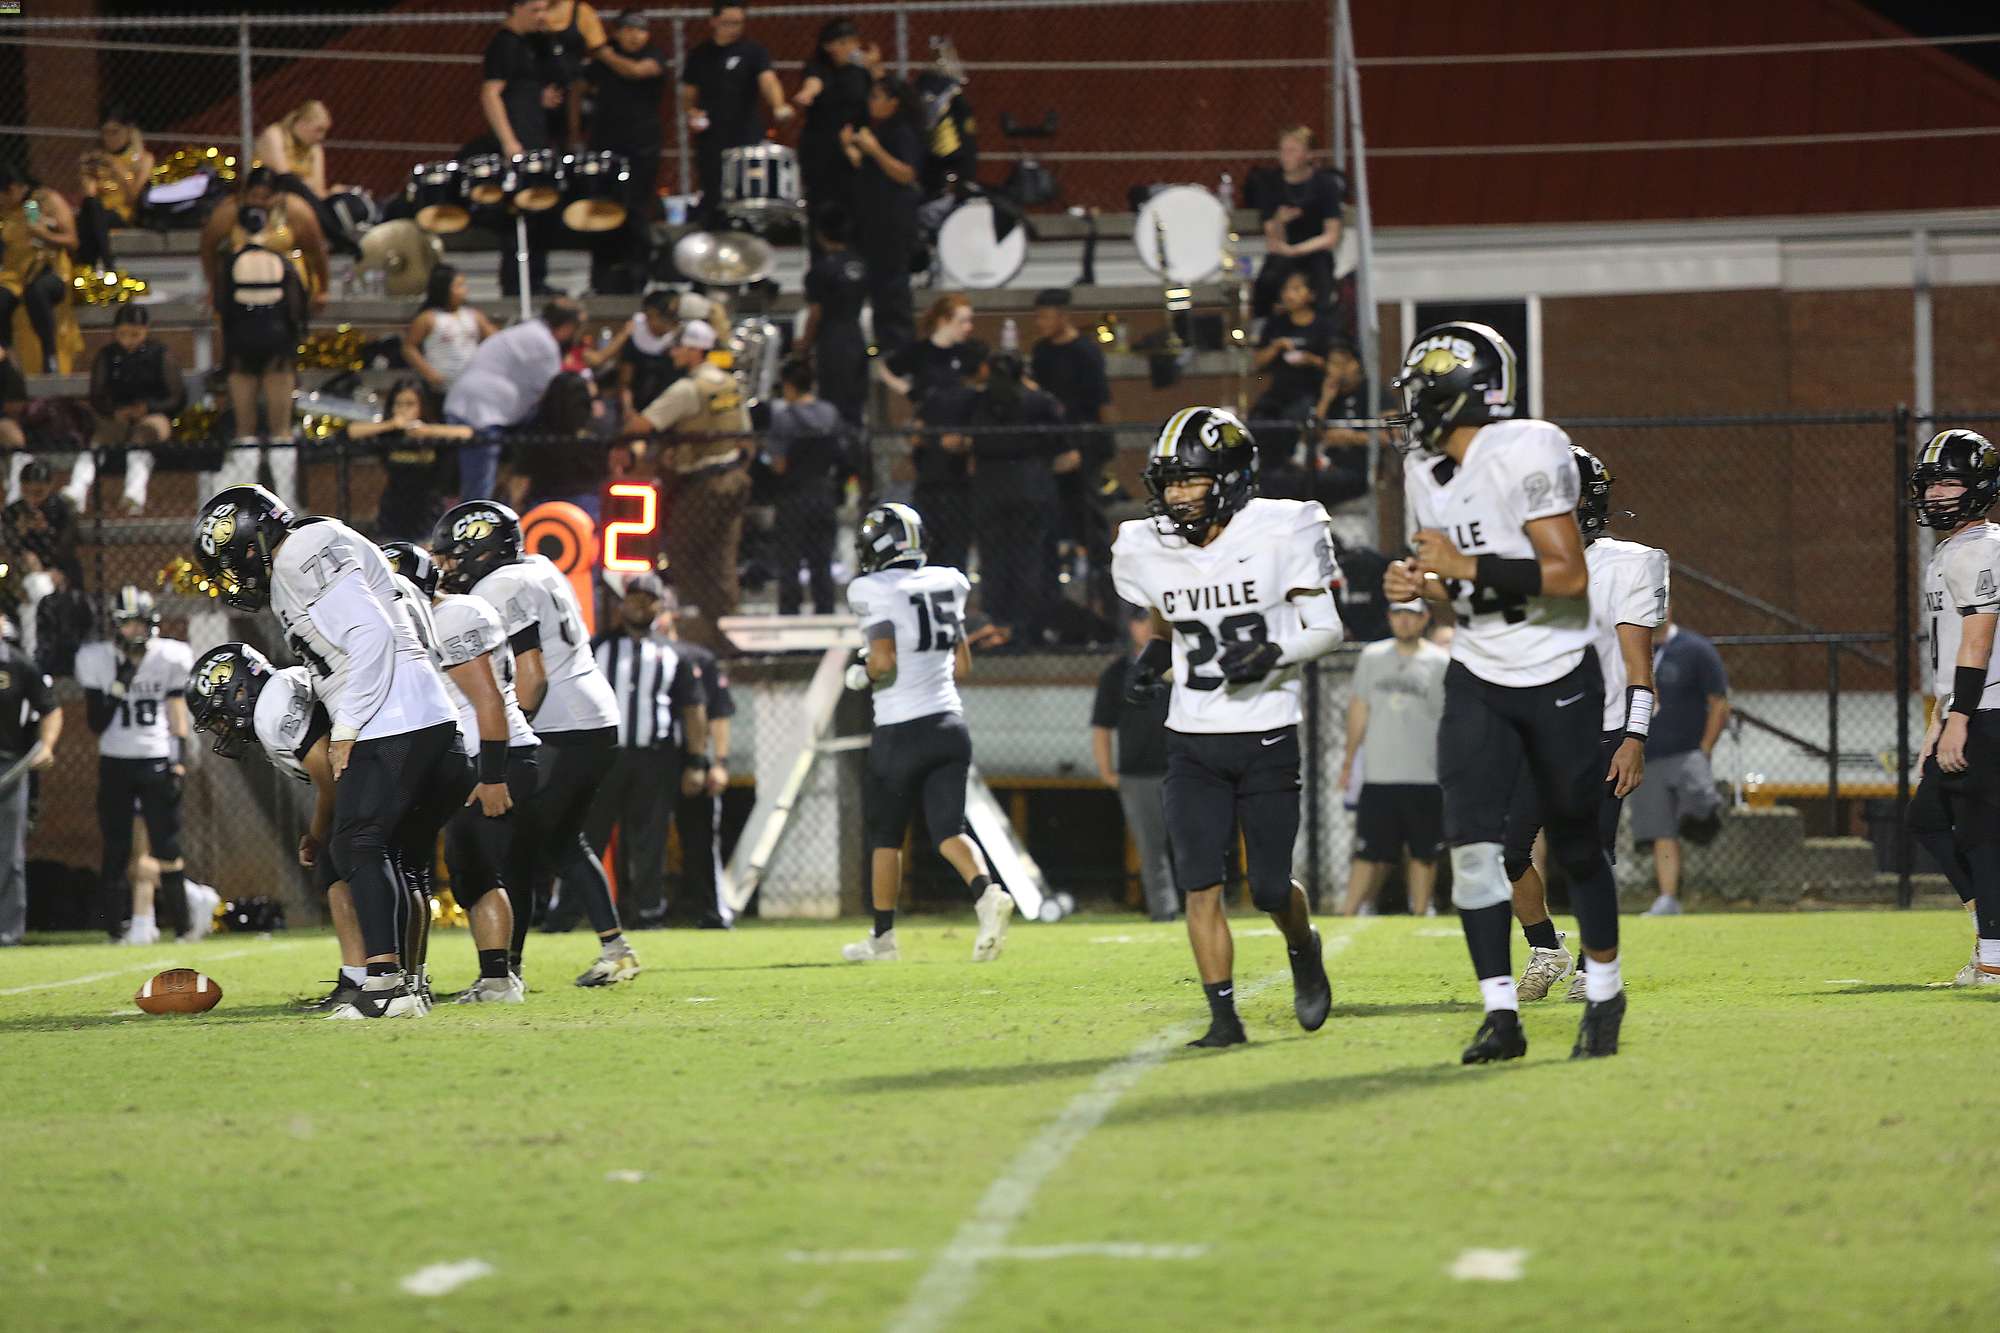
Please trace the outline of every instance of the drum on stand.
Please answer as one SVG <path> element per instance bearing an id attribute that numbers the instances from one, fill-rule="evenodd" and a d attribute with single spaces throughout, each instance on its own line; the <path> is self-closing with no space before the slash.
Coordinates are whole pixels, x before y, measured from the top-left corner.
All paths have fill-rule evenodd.
<path id="1" fill-rule="evenodd" d="M 1145 201 L 1136 217 L 1134 240 L 1140 262 L 1149 271 L 1173 283 L 1184 286 L 1205 281 L 1222 270 L 1229 232 L 1229 213 L 1217 196 L 1201 186 L 1184 184 L 1164 187 Z"/>
<path id="2" fill-rule="evenodd" d="M 729 149 L 722 152 L 721 212 L 755 227 L 782 222 L 803 222 L 805 215 L 802 180 L 796 153 L 789 147 L 768 141 Z"/>
<path id="3" fill-rule="evenodd" d="M 986 197 L 969 198 L 945 217 L 936 238 L 936 254 L 942 272 L 953 286 L 982 290 L 1004 287 L 1020 273 L 1027 255 L 1028 234 L 1017 215 Z"/>
<path id="4" fill-rule="evenodd" d="M 507 161 L 498 154 L 480 154 L 465 159 L 462 170 L 465 186 L 465 197 L 473 204 L 485 206 L 496 205 L 505 201 L 508 192 L 507 183 L 508 172 Z"/>
<path id="5" fill-rule="evenodd" d="M 459 162 L 452 160 L 420 164 L 413 169 L 406 193 L 418 225 L 427 231 L 438 234 L 450 234 L 462 231 L 469 225 L 471 217 L 464 171 Z"/>
<path id="6" fill-rule="evenodd" d="M 613 231 L 624 225 L 628 214 L 627 203 L 631 174 L 627 158 L 612 152 L 595 152 L 565 158 L 563 223 L 575 232 L 598 233 Z"/>
<path id="7" fill-rule="evenodd" d="M 511 185 L 508 193 L 517 208 L 526 213 L 543 213 L 556 208 L 563 200 L 565 162 L 552 150 L 543 149 L 516 156 L 510 162 Z"/>

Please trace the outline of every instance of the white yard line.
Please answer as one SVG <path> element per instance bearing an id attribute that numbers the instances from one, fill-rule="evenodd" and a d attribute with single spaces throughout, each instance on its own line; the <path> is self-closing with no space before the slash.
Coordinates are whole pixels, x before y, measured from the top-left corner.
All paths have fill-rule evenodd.
<path id="1" fill-rule="evenodd" d="M 1143 1077 L 1200 1030 L 1196 1025 L 1175 1025 L 1147 1039 L 1125 1057 L 1105 1069 L 1063 1109 L 1056 1119 L 1028 1142 L 990 1187 L 919 1281 L 906 1304 L 886 1327 L 893 1333 L 930 1333 L 944 1327 L 973 1296 L 982 1262 L 1005 1250 L 1012 1232 L 1031 1207 L 1040 1188 L 1059 1170 L 1078 1145 Z M 1288 978 L 1288 972 L 1273 974 L 1237 991 L 1239 1000 L 1249 998 Z M 1355 930 L 1323 940 L 1323 957 L 1330 960 L 1350 946 Z"/>
<path id="2" fill-rule="evenodd" d="M 491 1264 L 476 1258 L 447 1263 L 432 1264 L 405 1277 L 399 1283 L 402 1290 L 413 1295 L 432 1297 L 444 1296 L 466 1284 L 492 1274 L 495 1270 Z"/>
<path id="3" fill-rule="evenodd" d="M 0 997 L 94 983 L 133 973 L 155 973 L 187 964 L 185 960 L 170 956 L 161 956 L 147 962 L 112 970 L 61 980 L 0 989 Z M 198 961 L 206 964 L 259 953 L 299 947 L 305 941 L 271 943 L 214 954 Z"/>
<path id="4" fill-rule="evenodd" d="M 979 1253 L 976 1257 L 983 1261 L 1013 1261 L 1038 1262 L 1077 1258 L 1166 1261 L 1196 1259 L 1205 1255 L 1210 1247 L 1205 1244 L 1157 1244 L 1126 1242 L 1099 1242 L 1027 1246 L 1003 1246 Z M 922 1257 L 922 1252 L 914 1249 L 884 1249 L 876 1250 L 786 1251 L 783 1256 L 788 1262 L 823 1265 L 890 1263 L 909 1262 Z"/>

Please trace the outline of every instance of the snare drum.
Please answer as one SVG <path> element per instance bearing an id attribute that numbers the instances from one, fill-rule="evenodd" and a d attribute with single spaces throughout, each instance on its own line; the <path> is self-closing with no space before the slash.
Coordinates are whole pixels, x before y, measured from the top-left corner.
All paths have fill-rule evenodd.
<path id="1" fill-rule="evenodd" d="M 564 224 L 576 232 L 598 233 L 616 230 L 626 222 L 631 175 L 627 159 L 612 152 L 598 152 L 569 157 L 565 162 L 565 203 L 562 215 Z"/>
<path id="2" fill-rule="evenodd" d="M 936 242 L 937 257 L 944 274 L 954 286 L 972 289 L 991 289 L 1005 286 L 1019 273 L 1026 259 L 1028 235 L 1018 218 L 1003 218 L 992 201 L 984 198 L 970 198 L 950 213 L 939 229 Z M 997 235 L 1008 222 L 1005 236 Z"/>
<path id="3" fill-rule="evenodd" d="M 1221 271 L 1229 230 L 1229 212 L 1212 192 L 1197 185 L 1172 185 L 1159 190 L 1140 207 L 1135 224 L 1134 240 L 1140 262 L 1150 272 L 1182 285 L 1203 282 Z"/>
<path id="4" fill-rule="evenodd" d="M 460 163 L 455 160 L 420 164 L 414 168 L 406 193 L 413 207 L 416 223 L 427 231 L 440 234 L 450 234 L 464 230 L 470 223 L 470 212 L 466 197 L 466 180 Z"/>
<path id="5" fill-rule="evenodd" d="M 721 211 L 748 221 L 802 221 L 805 214 L 801 175 L 795 150 L 781 144 L 765 142 L 722 150 Z"/>
<path id="6" fill-rule="evenodd" d="M 463 167 L 466 197 L 474 204 L 485 206 L 501 204 L 507 198 L 507 161 L 497 154 L 483 154 L 466 158 Z"/>
<path id="7" fill-rule="evenodd" d="M 511 161 L 511 197 L 516 207 L 525 212 L 540 213 L 556 208 L 563 200 L 564 161 L 552 150 L 542 149 L 514 157 Z"/>

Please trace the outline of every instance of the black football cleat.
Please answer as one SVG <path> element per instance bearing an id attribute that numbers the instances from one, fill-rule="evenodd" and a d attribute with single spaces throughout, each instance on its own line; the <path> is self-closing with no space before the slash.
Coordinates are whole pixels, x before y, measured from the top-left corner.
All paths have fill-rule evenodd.
<path id="1" fill-rule="evenodd" d="M 1295 1014 L 1301 1027 L 1308 1032 L 1317 1031 L 1325 1022 L 1329 1014 L 1331 1002 L 1330 983 L 1325 969 L 1319 933 L 1315 927 L 1310 929 L 1311 943 L 1308 950 L 1288 953 L 1293 976 Z"/>
<path id="2" fill-rule="evenodd" d="M 1527 1053 L 1528 1045 L 1517 1011 L 1503 1009 L 1488 1012 L 1472 1043 L 1462 1052 L 1461 1063 L 1465 1065 L 1480 1064 L 1521 1058 Z"/>
<path id="3" fill-rule="evenodd" d="M 319 998 L 301 998 L 295 1002 L 301 1011 L 309 1013 L 327 1013 L 352 999 L 359 991 L 359 987 L 342 977 L 335 980 L 329 993 Z"/>
<path id="4" fill-rule="evenodd" d="M 1188 1043 L 1188 1047 L 1197 1049 L 1224 1048 L 1239 1044 L 1247 1044 L 1247 1034 L 1239 1021 L 1224 1023 L 1218 1020 L 1212 1020 L 1209 1030 L 1201 1037 Z"/>
<path id="5" fill-rule="evenodd" d="M 1588 1002 L 1580 1023 L 1570 1059 L 1606 1057 L 1618 1053 L 1620 1030 L 1627 1006 L 1625 991 L 1621 991 L 1609 1000 Z"/>

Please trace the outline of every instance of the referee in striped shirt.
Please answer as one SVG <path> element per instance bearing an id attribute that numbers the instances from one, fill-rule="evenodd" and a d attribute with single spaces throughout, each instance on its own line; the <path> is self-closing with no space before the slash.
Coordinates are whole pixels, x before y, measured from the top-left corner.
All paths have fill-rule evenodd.
<path id="1" fill-rule="evenodd" d="M 616 827 L 618 848 L 611 861 L 625 918 L 641 927 L 660 926 L 665 920 L 665 862 L 668 831 L 678 796 L 696 796 L 704 791 L 707 767 L 708 727 L 703 663 L 672 640 L 655 634 L 652 626 L 662 607 L 663 588 L 655 574 L 643 573 L 627 578 L 616 623 L 593 642 L 594 658 L 618 697 L 621 719 L 620 744 L 586 825 L 587 838 L 602 857 Z"/>

